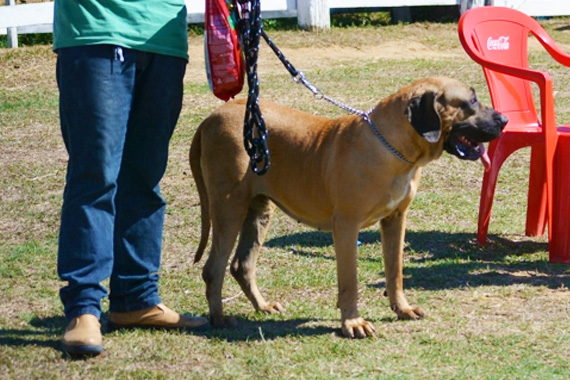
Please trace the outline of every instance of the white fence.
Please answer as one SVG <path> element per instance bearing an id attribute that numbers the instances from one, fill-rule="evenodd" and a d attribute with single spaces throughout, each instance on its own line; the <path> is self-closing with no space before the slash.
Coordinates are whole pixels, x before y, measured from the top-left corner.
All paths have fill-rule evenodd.
<path id="1" fill-rule="evenodd" d="M 483 5 L 485 0 L 334 0 L 261 0 L 262 17 L 269 18 L 297 17 L 300 27 L 311 29 L 327 29 L 330 25 L 330 9 L 359 8 L 388 8 L 422 6 L 451 6 L 465 4 L 472 6 Z M 7 34 L 9 46 L 17 47 L 17 34 L 34 33 L 52 33 L 53 2 L 13 5 L 14 0 L 6 0 L 7 6 L 0 6 L 0 34 Z M 533 16 L 553 16 L 570 15 L 570 0 L 494 0 L 494 5 L 514 8 Z M 185 0 L 188 10 L 188 23 L 200 23 L 204 21 L 205 0 Z"/>

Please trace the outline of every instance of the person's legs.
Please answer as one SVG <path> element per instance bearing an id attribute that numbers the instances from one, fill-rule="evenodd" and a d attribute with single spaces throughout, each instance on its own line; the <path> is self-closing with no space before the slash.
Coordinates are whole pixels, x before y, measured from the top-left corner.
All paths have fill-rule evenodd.
<path id="1" fill-rule="evenodd" d="M 137 57 L 137 67 L 134 94 L 115 200 L 116 214 L 114 234 L 114 263 L 110 285 L 110 311 L 122 313 L 140 310 L 157 305 L 161 302 L 158 293 L 158 272 L 160 265 L 164 214 L 166 204 L 160 194 L 159 183 L 165 171 L 168 159 L 168 145 L 181 110 L 183 90 L 183 81 L 186 65 L 186 60 L 161 55 L 125 50 L 126 60 L 134 53 Z"/>
<path id="2" fill-rule="evenodd" d="M 60 294 L 68 321 L 83 314 L 92 314 L 99 318 L 101 313 L 100 301 L 108 293 L 100 283 L 111 275 L 113 263 L 113 237 L 115 214 L 115 205 L 114 201 L 126 134 L 135 71 L 134 62 L 122 61 L 112 46 L 100 45 L 60 49 L 58 53 L 57 78 L 60 95 L 60 110 L 62 134 L 69 156 L 68 169 L 62 207 L 58 257 L 58 272 L 62 280 L 68 281 L 68 285 L 61 289 Z"/>

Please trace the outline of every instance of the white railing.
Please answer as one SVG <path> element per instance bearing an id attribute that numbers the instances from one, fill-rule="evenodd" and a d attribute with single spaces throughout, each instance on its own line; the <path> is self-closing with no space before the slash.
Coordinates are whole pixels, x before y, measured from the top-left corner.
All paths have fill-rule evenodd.
<path id="1" fill-rule="evenodd" d="M 448 6 L 459 5 L 478 6 L 484 4 L 484 0 L 334 0 L 261 0 L 262 17 L 269 18 L 297 17 L 300 27 L 311 29 L 327 29 L 330 25 L 330 9 L 343 8 L 387 8 L 421 6 Z M 17 34 L 34 33 L 52 33 L 53 2 L 49 2 L 15 5 L 15 0 L 6 0 L 6 6 L 0 6 L 0 35 L 7 34 L 8 38 L 8 46 L 17 47 Z M 553 16 L 570 15 L 570 0 L 494 0 L 494 5 L 515 8 L 532 16 Z M 185 0 L 188 10 L 188 23 L 202 23 L 204 19 L 205 0 Z"/>

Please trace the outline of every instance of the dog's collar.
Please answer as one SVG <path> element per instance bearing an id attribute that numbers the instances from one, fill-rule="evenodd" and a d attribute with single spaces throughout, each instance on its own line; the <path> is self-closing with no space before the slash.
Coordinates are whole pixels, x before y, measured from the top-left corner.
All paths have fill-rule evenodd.
<path id="1" fill-rule="evenodd" d="M 385 147 L 396 157 L 403 162 L 413 167 L 414 163 L 410 161 L 402 154 L 387 141 L 378 129 L 372 120 L 369 116 L 371 111 L 362 114 L 363 119 L 368 123 L 374 133 Z"/>

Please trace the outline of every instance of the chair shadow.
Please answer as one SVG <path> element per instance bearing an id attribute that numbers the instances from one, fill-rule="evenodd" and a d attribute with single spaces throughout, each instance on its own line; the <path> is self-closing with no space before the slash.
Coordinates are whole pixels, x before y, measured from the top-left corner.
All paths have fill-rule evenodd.
<path id="1" fill-rule="evenodd" d="M 548 242 L 539 242 L 530 238 L 522 238 L 515 241 L 495 235 L 489 235 L 487 246 L 481 247 L 476 241 L 476 235 L 461 233 L 454 234 L 431 231 L 411 232 L 407 238 L 410 250 L 423 253 L 419 256 L 412 256 L 409 261 L 415 264 L 404 270 L 407 277 L 405 283 L 406 288 L 413 288 L 429 290 L 437 290 L 484 286 L 503 286 L 518 285 L 544 286 L 553 289 L 570 286 L 570 269 L 569 265 L 551 264 L 547 261 Z M 381 280 L 374 287 L 385 287 Z M 544 259 L 537 258 L 536 254 L 540 254 Z"/>
<path id="2" fill-rule="evenodd" d="M 495 235 L 489 235 L 488 243 L 484 248 L 476 243 L 476 235 L 469 233 L 452 233 L 436 231 L 407 231 L 406 238 L 406 261 L 415 265 L 404 265 L 405 287 L 429 290 L 436 290 L 493 285 L 504 286 L 519 284 L 538 286 L 546 286 L 552 289 L 563 287 L 570 287 L 570 266 L 550 263 L 532 258 L 533 254 L 548 252 L 548 243 L 524 238 L 515 241 Z M 334 256 L 317 254 L 310 248 L 320 248 L 333 245 L 332 234 L 315 231 L 308 231 L 271 239 L 265 245 L 269 247 L 287 248 L 293 246 L 293 255 L 316 257 L 327 260 L 335 260 Z M 368 230 L 360 233 L 359 238 L 362 245 L 380 243 L 380 232 Z M 381 263 L 382 257 L 380 252 L 377 257 L 362 257 L 358 259 Z M 385 288 L 384 280 L 368 286 L 379 288 Z"/>

